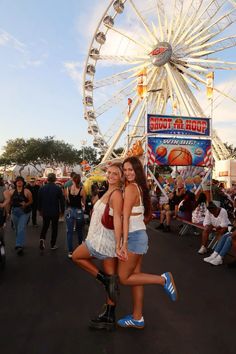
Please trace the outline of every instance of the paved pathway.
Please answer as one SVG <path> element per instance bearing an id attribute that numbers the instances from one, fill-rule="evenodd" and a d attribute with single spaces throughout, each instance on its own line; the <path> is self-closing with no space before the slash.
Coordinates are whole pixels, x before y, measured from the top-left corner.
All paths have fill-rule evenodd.
<path id="1" fill-rule="evenodd" d="M 67 257 L 65 239 L 65 225 L 61 222 L 59 236 L 59 250 L 52 252 L 47 248 L 42 255 L 38 248 L 39 230 L 28 225 L 27 244 L 24 256 L 16 256 L 14 248 L 14 234 L 8 225 L 6 234 L 7 254 L 7 266 L 4 272 L 0 272 L 0 354 L 144 354 L 230 354 L 236 353 L 235 328 L 236 270 L 227 268 L 227 266 L 214 267 L 203 262 L 201 257 L 196 252 L 199 245 L 198 237 L 189 235 L 180 238 L 174 233 L 167 234 L 155 231 L 156 222 L 152 221 L 148 231 L 150 238 L 150 248 L 144 259 L 144 271 L 160 274 L 165 271 L 173 271 L 179 291 L 179 303 L 172 303 L 161 288 L 157 286 L 147 286 L 145 290 L 145 316 L 146 326 L 144 330 L 126 329 L 118 329 L 114 332 L 92 331 L 87 328 L 89 317 L 95 313 L 104 301 L 104 293 L 101 285 L 73 264 Z M 117 315 L 119 317 L 130 312 L 131 307 L 130 290 L 122 286 Z"/>

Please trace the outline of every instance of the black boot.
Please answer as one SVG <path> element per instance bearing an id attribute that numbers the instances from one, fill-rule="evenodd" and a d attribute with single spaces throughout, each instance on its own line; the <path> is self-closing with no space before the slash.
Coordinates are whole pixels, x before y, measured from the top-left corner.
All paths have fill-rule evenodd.
<path id="1" fill-rule="evenodd" d="M 160 223 L 160 225 L 156 227 L 156 229 L 163 230 L 164 228 L 164 224 L 162 223 Z"/>
<path id="2" fill-rule="evenodd" d="M 116 275 L 106 275 L 104 272 L 100 271 L 99 271 L 97 275 L 96 279 L 104 285 L 105 289 L 110 300 L 111 300 L 116 303 L 118 298 L 119 293 L 118 282 L 118 276 Z"/>
<path id="3" fill-rule="evenodd" d="M 115 320 L 115 305 L 111 305 L 105 304 L 104 307 L 104 311 L 95 318 L 91 319 L 89 324 L 89 328 L 95 329 L 99 329 L 114 330 L 116 321 Z"/>

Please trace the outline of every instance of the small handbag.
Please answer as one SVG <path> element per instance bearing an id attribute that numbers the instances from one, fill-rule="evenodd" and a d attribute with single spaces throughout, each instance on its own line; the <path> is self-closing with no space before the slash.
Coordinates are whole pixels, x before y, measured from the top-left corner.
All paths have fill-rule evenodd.
<path id="1" fill-rule="evenodd" d="M 110 206 L 109 204 L 110 198 L 112 194 L 116 189 L 110 193 L 109 198 L 106 204 L 103 215 L 102 214 L 101 222 L 104 227 L 111 230 L 114 230 L 113 216 L 112 216 L 109 214 Z"/>

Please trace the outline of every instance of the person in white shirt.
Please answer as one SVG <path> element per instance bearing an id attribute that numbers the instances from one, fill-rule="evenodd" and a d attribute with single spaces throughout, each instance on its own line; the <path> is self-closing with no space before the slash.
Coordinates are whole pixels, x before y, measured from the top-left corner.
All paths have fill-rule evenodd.
<path id="1" fill-rule="evenodd" d="M 213 202 L 209 202 L 209 204 L 207 208 L 207 210 L 203 223 L 204 229 L 202 233 L 201 246 L 199 250 L 198 251 L 199 254 L 203 254 L 207 253 L 207 245 L 210 233 L 211 233 L 214 228 L 216 232 L 216 239 L 218 240 L 224 234 L 225 234 L 228 229 L 228 226 L 230 223 L 227 212 L 224 208 L 217 207 Z"/>

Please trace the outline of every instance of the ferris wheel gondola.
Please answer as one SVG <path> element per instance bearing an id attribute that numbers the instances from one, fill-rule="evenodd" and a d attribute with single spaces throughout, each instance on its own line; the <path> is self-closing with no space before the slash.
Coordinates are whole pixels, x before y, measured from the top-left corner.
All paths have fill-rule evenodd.
<path id="1" fill-rule="evenodd" d="M 236 9 L 234 1 L 216 0 L 172 0 L 171 3 L 160 0 L 117 0 L 110 2 L 100 19 L 91 42 L 86 60 L 83 78 L 83 93 L 84 117 L 88 124 L 88 133 L 94 135 L 93 145 L 103 153 L 105 161 L 115 155 L 114 150 L 121 145 L 127 150 L 127 144 L 134 142 L 144 134 L 144 119 L 147 109 L 153 114 L 157 113 L 162 114 L 168 113 L 204 117 L 206 113 L 196 97 L 197 93 L 202 91 L 207 85 L 206 74 L 211 71 L 226 70 L 236 70 L 236 62 L 227 59 L 225 54 L 236 46 L 235 26 L 236 20 Z M 215 158 L 219 159 L 226 158 L 228 152 L 215 132 L 213 136 L 213 148 Z M 137 89 L 139 74 L 145 70 L 146 88 L 146 99 L 141 99 Z M 236 102 L 234 98 L 219 89 L 215 88 L 218 93 Z M 127 103 L 130 98 L 133 104 Z"/>

